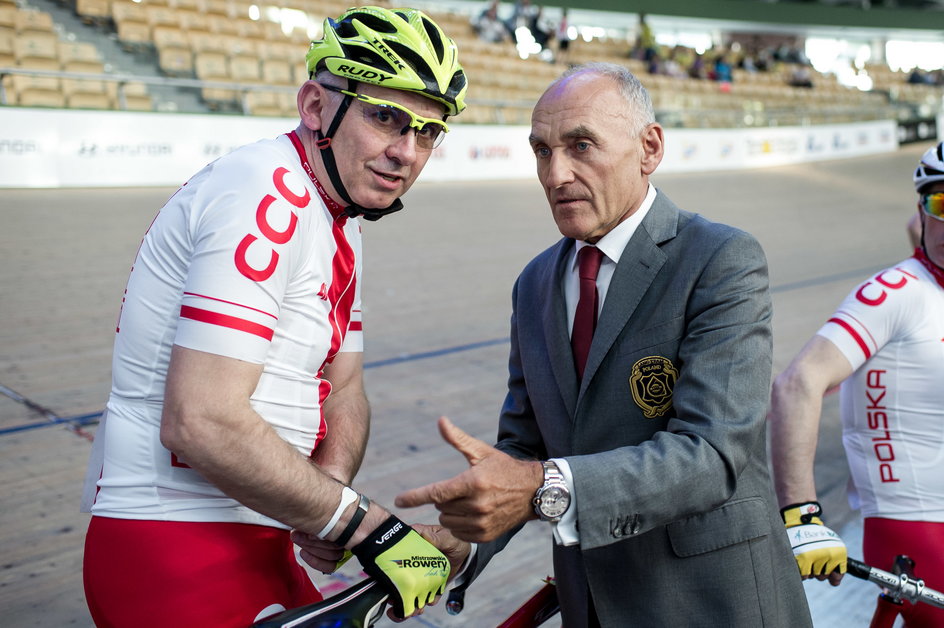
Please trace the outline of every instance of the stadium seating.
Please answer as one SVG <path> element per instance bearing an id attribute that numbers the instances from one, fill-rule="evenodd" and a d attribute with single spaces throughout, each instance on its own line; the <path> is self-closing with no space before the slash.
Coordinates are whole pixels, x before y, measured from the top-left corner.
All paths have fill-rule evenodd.
<path id="1" fill-rule="evenodd" d="M 15 34 L 16 30 L 16 19 L 17 7 L 12 4 L 0 4 L 0 34 L 6 33 L 11 34 Z"/>
<path id="2" fill-rule="evenodd" d="M 61 88 L 60 78 L 16 74 L 11 76 L 9 83 L 15 98 L 15 104 L 30 107 L 52 107 L 61 108 L 65 106 L 66 100 Z"/>
<path id="3" fill-rule="evenodd" d="M 86 24 L 92 24 L 101 25 L 111 18 L 111 11 L 110 0 L 76 0 L 75 7 L 76 14 L 81 17 Z"/>
<path id="4" fill-rule="evenodd" d="M 66 106 L 72 108 L 111 109 L 116 107 L 116 85 L 100 80 L 62 78 L 62 89 L 66 102 Z M 58 47 L 61 69 L 67 73 L 105 74 L 105 69 L 97 50 L 94 45 L 86 43 L 60 42 Z"/>
<path id="5" fill-rule="evenodd" d="M 33 74 L 10 74 L 4 76 L 2 86 L 5 103 L 22 106 L 112 109 L 120 107 L 119 88 L 116 82 L 77 75 L 105 75 L 105 67 L 97 49 L 93 44 L 61 41 L 50 13 L 0 4 L 0 67 L 9 67 L 19 70 L 37 72 Z M 129 90 L 129 108 L 150 109 L 153 103 L 143 83 Z"/>
<path id="6" fill-rule="evenodd" d="M 11 31 L 9 32 L 0 28 L 0 67 L 9 67 L 14 66 L 16 62 L 15 57 L 15 48 L 14 46 L 15 36 Z"/>
<path id="7" fill-rule="evenodd" d="M 308 78 L 302 59 L 310 37 L 302 27 L 285 34 L 280 25 L 261 16 L 250 17 L 251 2 L 243 0 L 74 0 L 76 13 L 98 28 L 111 29 L 128 51 L 153 56 L 155 68 L 166 76 L 239 84 L 242 88 L 203 87 L 202 100 L 212 110 L 240 110 L 253 115 L 295 115 L 294 94 L 266 89 L 270 86 L 295 86 Z M 787 85 L 793 66 L 784 63 L 765 73 L 734 70 L 732 83 L 721 84 L 711 81 L 648 74 L 645 63 L 628 55 L 632 43 L 622 37 L 572 41 L 567 62 L 606 61 L 622 64 L 639 76 L 650 92 L 663 124 L 705 127 L 831 122 L 894 116 L 887 101 L 906 102 L 930 109 L 939 108 L 944 88 L 908 84 L 906 75 L 878 65 L 866 68 L 875 83 L 875 92 L 867 93 L 839 86 L 834 77 L 812 73 L 813 89 L 800 89 Z M 471 107 L 456 122 L 528 124 L 531 108 L 547 85 L 565 69 L 564 64 L 520 58 L 512 44 L 481 41 L 470 25 L 469 15 L 455 8 L 428 11 L 457 42 L 470 82 L 468 97 Z M 19 9 L 7 0 L 0 0 L 0 64 L 34 70 L 103 73 L 101 59 L 75 59 L 59 42 L 50 15 L 40 11 Z M 12 82 L 6 76 L 7 103 L 56 103 L 54 84 L 67 107 L 121 107 L 123 101 L 115 84 L 68 78 Z M 326 15 L 337 15 L 349 5 L 342 0 L 286 0 L 279 6 L 305 12 L 311 25 L 317 27 Z M 121 89 L 139 107 L 150 101 Z"/>
<path id="8" fill-rule="evenodd" d="M 121 85 L 119 91 L 119 100 L 122 104 L 121 109 L 141 111 L 149 111 L 153 109 L 152 99 L 145 84 L 141 82 L 129 82 Z"/>

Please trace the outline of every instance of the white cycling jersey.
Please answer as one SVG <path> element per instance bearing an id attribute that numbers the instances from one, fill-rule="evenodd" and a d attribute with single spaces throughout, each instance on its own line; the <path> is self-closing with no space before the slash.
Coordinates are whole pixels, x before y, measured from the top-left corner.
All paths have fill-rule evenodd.
<path id="1" fill-rule="evenodd" d="M 363 350 L 360 308 L 361 238 L 358 221 L 347 218 L 314 178 L 299 140 L 293 133 L 243 147 L 211 163 L 182 186 L 160 211 L 144 238 L 131 271 L 118 323 L 113 363 L 113 386 L 96 442 L 104 451 L 90 460 L 90 476 L 100 476 L 92 514 L 110 517 L 184 521 L 241 522 L 285 527 L 227 497 L 161 445 L 159 433 L 166 374 L 173 344 L 264 366 L 250 405 L 289 443 L 306 456 L 312 453 L 328 429 L 320 410 L 332 387 L 322 372 L 338 352 Z"/>
<path id="2" fill-rule="evenodd" d="M 865 516 L 905 520 L 944 522 L 944 382 L 940 381 L 944 358 L 944 282 L 934 274 L 939 274 L 919 249 L 914 256 L 873 276 L 855 289 L 818 333 L 833 342 L 851 363 L 855 372 L 841 385 L 840 398 L 844 446 L 851 471 L 850 504 Z"/>

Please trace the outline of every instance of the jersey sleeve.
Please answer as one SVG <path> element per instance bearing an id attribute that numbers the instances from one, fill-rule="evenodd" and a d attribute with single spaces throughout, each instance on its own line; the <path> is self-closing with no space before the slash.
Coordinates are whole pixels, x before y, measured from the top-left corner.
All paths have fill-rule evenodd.
<path id="1" fill-rule="evenodd" d="M 175 341 L 180 346 L 255 363 L 263 363 L 279 319 L 279 309 L 302 248 L 297 211 L 312 202 L 311 194 L 301 178 L 284 167 L 259 168 L 251 159 L 220 160 L 194 199 L 189 228 L 193 251 L 184 289 Z"/>
<path id="2" fill-rule="evenodd" d="M 873 356 L 893 338 L 907 308 L 908 298 L 919 278 L 906 269 L 897 266 L 881 272 L 861 284 L 848 295 L 837 310 L 817 333 L 834 343 L 856 370 Z"/>

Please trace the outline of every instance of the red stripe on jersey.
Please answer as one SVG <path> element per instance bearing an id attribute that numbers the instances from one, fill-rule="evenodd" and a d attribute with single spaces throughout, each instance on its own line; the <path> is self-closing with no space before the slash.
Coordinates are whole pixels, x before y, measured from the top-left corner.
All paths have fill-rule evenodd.
<path id="1" fill-rule="evenodd" d="M 831 322 L 839 325 L 847 331 L 857 343 L 865 355 L 865 359 L 869 359 L 871 356 L 871 352 L 861 336 L 846 322 L 838 318 L 833 317 L 826 322 Z"/>
<path id="2" fill-rule="evenodd" d="M 345 235 L 344 228 L 347 219 L 342 217 L 334 221 L 332 230 L 336 246 L 336 250 L 332 263 L 332 279 L 328 294 L 328 299 L 332 306 L 329 319 L 332 325 L 332 337 L 331 344 L 325 364 L 330 363 L 338 352 L 351 323 L 351 316 L 355 295 L 356 280 L 355 269 L 355 254 Z"/>
<path id="3" fill-rule="evenodd" d="M 278 320 L 278 317 L 272 314 L 259 309 L 248 306 L 238 303 L 201 294 L 189 292 L 185 292 L 182 294 L 225 303 L 240 307 L 263 314 L 272 318 Z"/>
<path id="4" fill-rule="evenodd" d="M 360 321 L 352 321 L 349 325 L 348 330 L 351 331 L 362 331 L 362 322 Z"/>
<path id="5" fill-rule="evenodd" d="M 210 311 L 189 306 L 181 306 L 180 317 L 215 325 L 230 328 L 259 336 L 267 340 L 271 341 L 274 334 L 274 330 L 257 323 L 243 319 Z"/>
<path id="6" fill-rule="evenodd" d="M 319 387 L 319 410 L 320 422 L 317 434 L 311 450 L 310 456 L 314 455 L 314 453 L 318 446 L 324 439 L 327 433 L 327 423 L 324 414 L 324 404 L 331 392 L 332 387 L 329 381 L 325 379 L 323 372 L 319 372 L 318 377 L 320 378 Z"/>

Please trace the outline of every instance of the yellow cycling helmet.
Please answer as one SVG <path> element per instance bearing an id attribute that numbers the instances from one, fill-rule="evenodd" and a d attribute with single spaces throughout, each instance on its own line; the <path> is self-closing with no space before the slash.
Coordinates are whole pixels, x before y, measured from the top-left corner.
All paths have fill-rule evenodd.
<path id="1" fill-rule="evenodd" d="M 324 21 L 324 38 L 312 42 L 306 57 L 308 72 L 313 73 L 325 69 L 334 75 L 356 81 L 418 93 L 443 104 L 447 115 L 456 115 L 465 108 L 464 100 L 467 87 L 466 75 L 457 59 L 457 47 L 435 22 L 418 9 L 391 9 L 369 6 L 350 9 L 336 19 L 329 18 Z"/>

